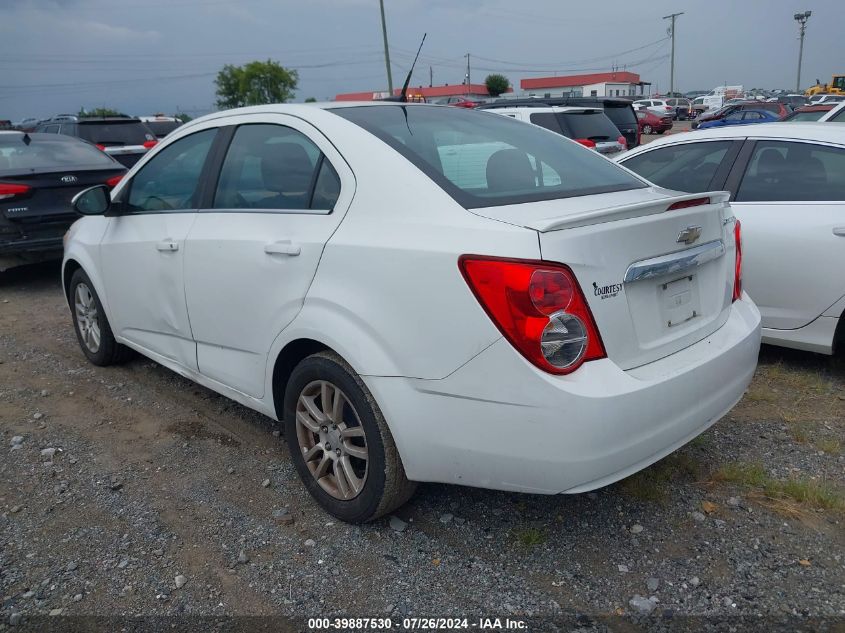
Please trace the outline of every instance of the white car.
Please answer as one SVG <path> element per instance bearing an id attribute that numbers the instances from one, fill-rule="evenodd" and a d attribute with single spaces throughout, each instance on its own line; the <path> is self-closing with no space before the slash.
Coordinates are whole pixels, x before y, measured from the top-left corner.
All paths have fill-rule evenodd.
<path id="1" fill-rule="evenodd" d="M 654 114 L 661 117 L 668 115 L 673 116 L 675 113 L 675 109 L 666 100 L 654 99 L 643 99 L 632 102 L 635 109 L 645 108 Z"/>
<path id="2" fill-rule="evenodd" d="M 605 113 L 603 108 L 597 108 L 574 106 L 508 106 L 483 108 L 487 111 L 536 125 L 571 139 L 606 156 L 612 156 L 627 150 L 627 141 L 618 128 Z"/>
<path id="3" fill-rule="evenodd" d="M 845 340 L 845 191 L 845 127 L 811 122 L 779 122 L 737 127 L 707 129 L 658 140 L 619 156 L 618 162 L 657 185 L 670 189 L 692 193 L 720 189 L 731 191 L 731 204 L 742 225 L 745 244 L 743 251 L 744 285 L 763 315 L 763 342 L 831 355 Z"/>
<path id="4" fill-rule="evenodd" d="M 366 104 L 278 105 L 229 110 L 199 118 L 174 131 L 125 177 L 112 193 L 99 186 L 77 195 L 74 207 L 84 215 L 67 234 L 62 276 L 80 346 L 90 361 L 101 366 L 124 360 L 130 348 L 209 388 L 282 422 L 293 462 L 309 491 L 327 511 L 348 522 L 368 521 L 400 506 L 421 480 L 545 494 L 589 491 L 627 476 L 669 454 L 712 425 L 740 399 L 755 370 L 760 339 L 759 311 L 741 290 L 739 231 L 725 193 L 681 195 L 657 189 L 610 161 L 559 135 L 495 114 L 435 105 L 370 102 Z"/>
<path id="5" fill-rule="evenodd" d="M 845 101 L 843 101 L 827 112 L 818 120 L 821 122 L 830 122 L 845 123 Z"/>
<path id="6" fill-rule="evenodd" d="M 845 96 L 841 95 L 829 94 L 817 94 L 810 97 L 810 105 L 817 105 L 827 103 L 840 102 L 845 100 Z"/>

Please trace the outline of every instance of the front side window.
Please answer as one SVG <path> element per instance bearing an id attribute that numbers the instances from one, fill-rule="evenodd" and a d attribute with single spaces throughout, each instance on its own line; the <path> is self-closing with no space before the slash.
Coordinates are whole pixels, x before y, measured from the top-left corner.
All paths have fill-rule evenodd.
<path id="1" fill-rule="evenodd" d="M 731 146 L 732 141 L 707 141 L 709 142 L 689 143 L 665 147 L 641 153 L 623 162 L 624 166 L 657 185 L 669 189 L 691 193 L 699 193 L 709 190 L 712 179 Z"/>
<path id="2" fill-rule="evenodd" d="M 845 149 L 799 142 L 779 141 L 758 141 L 741 182 L 735 198 L 737 202 L 778 201 L 845 201 Z"/>
<path id="3" fill-rule="evenodd" d="M 217 132 L 217 129 L 209 129 L 180 139 L 163 148 L 132 177 L 127 206 L 129 212 L 159 212 L 187 210 L 197 208 L 200 185 L 200 178 L 207 156 Z"/>
<path id="4" fill-rule="evenodd" d="M 249 124 L 238 127 L 232 140 L 222 167 L 213 206 L 217 209 L 331 209 L 339 196 L 340 183 L 336 172 L 317 146 L 301 132 L 285 126 L 269 124 Z"/>
<path id="5" fill-rule="evenodd" d="M 426 106 L 375 105 L 332 109 L 333 113 L 354 123 L 376 136 L 416 166 L 465 208 L 477 208 L 643 188 L 647 185 L 597 154 L 560 136 L 497 114 L 467 109 L 448 110 Z"/>

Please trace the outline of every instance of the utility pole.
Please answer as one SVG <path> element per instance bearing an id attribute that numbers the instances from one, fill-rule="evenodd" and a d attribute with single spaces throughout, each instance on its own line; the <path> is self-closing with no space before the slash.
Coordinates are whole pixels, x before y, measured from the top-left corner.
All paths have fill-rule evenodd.
<path id="1" fill-rule="evenodd" d="M 663 17 L 664 20 L 669 19 L 671 20 L 670 32 L 671 38 L 671 52 L 670 75 L 670 96 L 674 91 L 674 80 L 675 58 L 675 22 L 677 17 L 685 13 L 681 12 L 679 13 L 675 13 Z"/>
<path id="2" fill-rule="evenodd" d="M 468 53 L 465 55 L 467 59 L 466 84 L 466 94 L 468 95 L 470 91 L 471 78 L 470 61 L 470 54 Z"/>
<path id="3" fill-rule="evenodd" d="M 384 0 L 379 0 L 380 4 L 381 20 L 386 68 L 387 74 L 389 92 L 391 97 L 393 96 L 393 85 L 388 42 L 385 16 L 384 5 Z"/>
<path id="4" fill-rule="evenodd" d="M 799 50 L 798 65 L 796 87 L 796 93 L 800 92 L 801 71 L 802 65 L 803 49 L 806 26 L 806 24 L 812 12 L 808 10 L 802 13 L 798 13 L 794 14 L 794 18 L 799 24 L 800 41 Z"/>
<path id="5" fill-rule="evenodd" d="M 430 65 L 429 71 L 430 69 L 430 83 L 429 87 L 433 87 L 433 69 L 431 65 Z"/>

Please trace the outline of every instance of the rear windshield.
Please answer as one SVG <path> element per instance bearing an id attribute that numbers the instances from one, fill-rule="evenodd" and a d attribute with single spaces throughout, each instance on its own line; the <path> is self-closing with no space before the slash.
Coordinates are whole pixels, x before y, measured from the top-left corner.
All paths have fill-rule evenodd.
<path id="1" fill-rule="evenodd" d="M 623 127 L 630 126 L 635 127 L 637 122 L 633 108 L 629 105 L 621 106 L 609 106 L 605 105 L 604 110 L 605 115 L 618 127 Z"/>
<path id="2" fill-rule="evenodd" d="M 50 134 L 33 133 L 28 135 L 29 144 L 24 142 L 25 135 L 0 135 L 0 176 L 19 175 L 33 173 L 88 169 L 121 169 L 118 163 L 93 146 L 74 138 Z"/>
<path id="3" fill-rule="evenodd" d="M 332 112 L 360 126 L 393 148 L 427 175 L 465 208 L 488 207 L 643 188 L 646 184 L 594 152 L 548 131 L 495 113 L 454 108 L 385 105 L 333 109 Z"/>
<path id="4" fill-rule="evenodd" d="M 562 112 L 557 115 L 562 121 L 562 128 L 571 130 L 572 138 L 585 139 L 596 141 L 616 140 L 620 136 L 620 132 L 603 111 L 587 111 L 585 112 Z"/>
<path id="5" fill-rule="evenodd" d="M 80 137 L 93 143 L 108 147 L 113 146 L 141 145 L 145 142 L 155 140 L 155 137 L 147 127 L 140 121 L 112 121 L 102 122 L 96 121 L 94 122 L 79 122 L 78 127 Z"/>
<path id="6" fill-rule="evenodd" d="M 153 133 L 156 137 L 161 138 L 165 136 L 180 126 L 182 122 L 176 121 L 168 121 L 147 121 L 146 125 Z"/>

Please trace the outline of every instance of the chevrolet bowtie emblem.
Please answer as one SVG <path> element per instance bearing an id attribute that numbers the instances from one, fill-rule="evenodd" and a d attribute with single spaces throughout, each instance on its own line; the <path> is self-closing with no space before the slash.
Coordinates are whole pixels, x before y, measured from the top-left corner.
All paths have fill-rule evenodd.
<path id="1" fill-rule="evenodd" d="M 697 241 L 701 234 L 702 228 L 699 226 L 688 226 L 678 234 L 677 242 L 689 245 Z"/>

